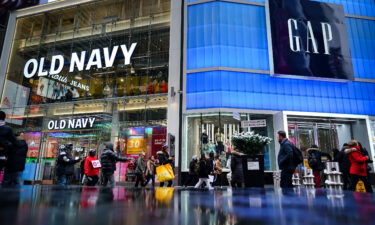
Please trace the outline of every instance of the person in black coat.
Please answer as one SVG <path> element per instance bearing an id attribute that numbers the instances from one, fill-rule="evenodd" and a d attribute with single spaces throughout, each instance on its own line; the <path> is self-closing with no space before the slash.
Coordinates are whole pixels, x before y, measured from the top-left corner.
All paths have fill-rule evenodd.
<path id="1" fill-rule="evenodd" d="M 80 161 L 79 157 L 78 157 L 74 159 L 71 153 L 73 149 L 73 144 L 71 143 L 67 143 L 60 151 L 58 158 L 57 157 L 56 173 L 58 181 L 58 185 L 62 186 L 66 186 L 69 182 L 67 181 L 73 176 L 74 172 L 74 164 L 80 162 Z"/>
<path id="2" fill-rule="evenodd" d="M 309 165 L 313 171 L 314 177 L 315 188 L 320 188 L 321 186 L 321 171 L 323 171 L 325 167 L 321 159 L 323 157 L 327 157 L 330 162 L 332 159 L 331 155 L 327 153 L 320 150 L 317 145 L 312 145 L 311 148 L 307 149 L 308 155 L 308 161 Z"/>
<path id="3" fill-rule="evenodd" d="M 280 150 L 278 156 L 278 164 L 281 171 L 281 176 L 280 187 L 283 188 L 291 188 L 293 187 L 292 182 L 292 177 L 296 166 L 293 160 L 294 157 L 293 152 L 293 147 L 289 140 L 286 138 L 286 134 L 285 131 L 278 131 L 278 140 L 280 144 Z"/>
<path id="4" fill-rule="evenodd" d="M 13 186 L 18 187 L 21 185 L 22 181 L 22 175 L 25 168 L 26 159 L 28 148 L 28 146 L 26 142 L 23 137 L 22 133 L 16 135 L 17 139 L 16 144 L 13 150 L 9 152 L 7 161 L 5 167 L 4 176 L 3 183 L 2 181 L 3 186 Z"/>
<path id="5" fill-rule="evenodd" d="M 349 177 L 350 168 L 351 164 L 347 155 L 345 152 L 345 150 L 349 148 L 348 144 L 346 143 L 345 143 L 338 154 L 337 155 L 336 159 L 339 164 L 340 171 L 342 174 L 343 184 L 343 188 L 344 190 L 348 190 L 349 184 Z"/>
<path id="6" fill-rule="evenodd" d="M 13 148 L 16 144 L 17 141 L 15 136 L 11 127 L 6 125 L 5 122 L 6 116 L 5 112 L 1 111 L 0 112 L 0 170 L 2 170 L 5 166 L 9 152 L 13 150 Z"/>
<path id="7" fill-rule="evenodd" d="M 189 166 L 189 173 L 188 177 L 185 181 L 183 186 L 187 187 L 188 185 L 192 183 L 196 183 L 198 181 L 199 177 L 198 178 L 199 164 L 198 159 L 196 155 L 194 155 L 191 160 Z"/>
<path id="8" fill-rule="evenodd" d="M 244 176 L 244 172 L 243 163 L 244 159 L 243 156 L 245 155 L 237 150 L 234 151 L 232 151 L 231 158 L 231 164 L 230 164 L 232 176 L 231 182 L 231 186 L 234 188 L 240 188 L 243 186 L 244 180 L 245 174 Z"/>
<path id="9" fill-rule="evenodd" d="M 174 165 L 173 158 L 169 156 L 168 147 L 167 145 L 163 145 L 162 150 L 163 151 L 158 151 L 157 154 L 159 165 L 163 165 L 170 164 L 173 169 Z M 169 180 L 167 186 L 170 187 L 172 186 L 173 182 L 173 180 Z M 165 183 L 166 182 L 160 182 L 160 187 L 163 187 Z"/>
<path id="10" fill-rule="evenodd" d="M 203 183 L 205 183 L 209 190 L 212 190 L 213 188 L 210 183 L 209 180 L 210 166 L 206 158 L 205 154 L 202 154 L 199 163 L 199 168 L 198 172 L 199 180 L 197 184 L 196 183 L 195 188 L 200 188 Z"/>
<path id="11" fill-rule="evenodd" d="M 108 181 L 111 187 L 115 186 L 114 173 L 116 169 L 116 161 L 120 161 L 124 162 L 129 160 L 128 159 L 123 157 L 119 157 L 114 151 L 113 148 L 113 144 L 109 142 L 105 142 L 107 143 L 104 143 L 105 147 L 100 157 L 102 176 L 102 185 L 107 187 Z"/>

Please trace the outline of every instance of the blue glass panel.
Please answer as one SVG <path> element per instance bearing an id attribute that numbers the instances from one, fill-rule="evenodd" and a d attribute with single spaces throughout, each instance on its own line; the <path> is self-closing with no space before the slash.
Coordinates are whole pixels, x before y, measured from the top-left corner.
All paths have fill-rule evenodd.
<path id="1" fill-rule="evenodd" d="M 375 5 L 373 0 L 314 0 L 314 1 L 331 3 L 335 4 L 339 4 L 343 5 L 344 11 L 347 14 L 359 15 L 364 16 L 375 17 Z"/>
<path id="2" fill-rule="evenodd" d="M 319 112 L 353 114 L 375 115 L 375 83 L 359 82 L 340 83 L 334 82 L 306 80 L 272 77 L 267 75 L 224 71 L 213 71 L 211 72 L 204 72 L 187 74 L 187 109 L 212 108 L 216 107 L 233 108 L 244 108 L 264 110 L 281 110 L 302 111 Z"/>

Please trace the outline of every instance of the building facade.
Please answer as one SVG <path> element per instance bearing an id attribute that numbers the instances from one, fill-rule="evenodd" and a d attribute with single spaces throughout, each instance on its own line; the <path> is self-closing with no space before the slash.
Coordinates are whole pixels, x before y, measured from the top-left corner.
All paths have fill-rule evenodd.
<path id="1" fill-rule="evenodd" d="M 117 1 L 66 0 L 17 11 L 11 14 L 0 65 L 3 87 L 1 108 L 10 115 L 8 122 L 16 131 L 25 132 L 30 149 L 25 180 L 54 180 L 53 170 L 58 146 L 68 142 L 73 142 L 79 155 L 92 148 L 99 149 L 104 141 L 113 141 L 119 153 L 133 157 L 142 151 L 154 156 L 163 143 L 169 143 L 179 172 L 186 173 L 191 156 L 214 152 L 220 156 L 226 168 L 228 154 L 232 149 L 230 141 L 233 134 L 243 131 L 252 131 L 275 139 L 277 130 L 285 130 L 296 145 L 305 149 L 316 143 L 323 151 L 330 152 L 352 139 L 358 139 L 374 156 L 375 116 L 375 4 L 372 0 L 357 1 L 353 0 L 290 1 L 280 0 L 235 0 L 227 1 L 197 0 L 177 1 L 159 0 Z M 277 170 L 278 143 L 274 141 L 265 148 L 265 169 L 269 172 Z M 116 180 L 125 182 L 132 167 L 126 163 L 118 165 Z"/>

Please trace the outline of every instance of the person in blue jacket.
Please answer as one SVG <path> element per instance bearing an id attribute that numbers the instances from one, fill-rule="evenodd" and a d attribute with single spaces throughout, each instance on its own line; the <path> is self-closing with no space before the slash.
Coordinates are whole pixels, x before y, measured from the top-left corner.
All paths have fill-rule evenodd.
<path id="1" fill-rule="evenodd" d="M 281 176 L 280 187 L 283 188 L 291 188 L 293 187 L 292 182 L 292 177 L 296 166 L 293 159 L 293 148 L 292 144 L 286 137 L 286 132 L 284 131 L 278 131 L 278 140 L 280 144 L 280 150 L 278 156 L 278 162 L 279 168 L 281 171 Z"/>

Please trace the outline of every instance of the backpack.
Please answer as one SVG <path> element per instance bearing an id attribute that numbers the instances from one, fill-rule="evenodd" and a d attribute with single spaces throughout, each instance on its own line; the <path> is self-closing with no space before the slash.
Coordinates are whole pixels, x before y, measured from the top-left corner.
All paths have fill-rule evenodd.
<path id="1" fill-rule="evenodd" d="M 309 153 L 308 162 L 309 166 L 313 169 L 317 167 L 319 162 L 318 163 L 318 159 L 316 155 L 317 154 L 311 153 Z"/>
<path id="2" fill-rule="evenodd" d="M 302 163 L 303 163 L 303 158 L 302 151 L 294 145 L 292 143 L 293 155 L 293 161 L 296 166 L 297 166 Z"/>

